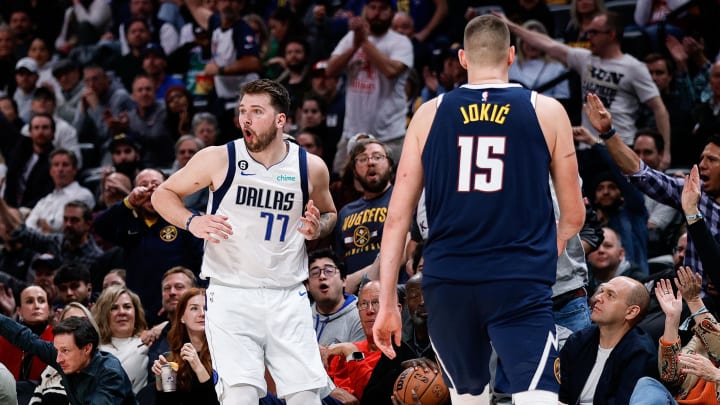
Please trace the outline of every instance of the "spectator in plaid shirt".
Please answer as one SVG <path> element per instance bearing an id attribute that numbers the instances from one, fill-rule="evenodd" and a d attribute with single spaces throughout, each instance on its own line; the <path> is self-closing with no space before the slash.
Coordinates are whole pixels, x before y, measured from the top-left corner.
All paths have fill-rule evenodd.
<path id="1" fill-rule="evenodd" d="M 637 187 L 644 193 L 659 202 L 681 210 L 681 195 L 685 180 L 682 178 L 670 176 L 647 166 L 630 147 L 626 146 L 619 137 L 615 136 L 615 131 L 612 125 L 611 114 L 607 111 L 598 97 L 593 94 L 589 94 L 584 109 L 591 123 L 603 139 L 613 159 L 631 183 Z M 700 177 L 703 182 L 703 189 L 698 206 L 698 215 L 704 218 L 711 233 L 716 237 L 720 234 L 720 133 L 710 137 L 701 155 L 699 165 Z M 688 237 L 687 246 L 683 265 L 693 268 L 700 274 L 704 276 L 704 269 L 691 237 Z M 720 281 L 720 270 L 712 271 L 713 266 L 708 266 L 708 275 L 717 286 Z M 688 219 L 693 219 L 691 215 Z"/>

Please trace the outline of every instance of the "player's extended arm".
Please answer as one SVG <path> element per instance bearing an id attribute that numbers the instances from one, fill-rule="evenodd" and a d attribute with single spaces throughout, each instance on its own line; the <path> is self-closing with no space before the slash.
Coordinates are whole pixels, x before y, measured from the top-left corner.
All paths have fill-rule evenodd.
<path id="1" fill-rule="evenodd" d="M 557 228 L 558 254 L 564 251 L 566 242 L 581 230 L 585 217 L 585 209 L 580 188 L 577 160 L 573 141 L 572 130 L 569 119 L 561 104 L 555 100 L 544 96 L 538 95 L 536 106 L 537 115 L 546 138 L 551 156 L 550 172 L 556 192 L 560 214 L 558 219 Z"/>
<path id="2" fill-rule="evenodd" d="M 418 202 L 423 187 L 423 170 L 421 158 L 422 148 L 435 115 L 436 100 L 432 99 L 421 106 L 413 118 L 407 131 L 397 172 L 396 180 L 389 205 L 387 218 L 384 225 L 380 258 L 380 309 L 373 328 L 375 342 L 385 355 L 392 359 L 395 355 L 392 342 L 399 346 L 401 341 L 401 322 L 396 289 L 399 269 L 403 266 L 405 244 L 413 213 Z"/>
<path id="3" fill-rule="evenodd" d="M 304 227 L 299 231 L 304 234 L 308 240 L 311 240 L 324 237 L 333 232 L 337 217 L 337 212 L 329 188 L 329 173 L 326 165 L 320 158 L 312 154 L 308 154 L 308 168 L 311 186 L 310 199 L 305 215 L 301 220 Z"/>
<path id="4" fill-rule="evenodd" d="M 184 167 L 174 174 L 158 187 L 152 195 L 153 206 L 162 217 L 174 225 L 187 230 L 197 237 L 203 238 L 213 242 L 219 242 L 218 237 L 226 237 L 233 232 L 225 217 L 217 215 L 204 215 L 193 218 L 189 227 L 186 225 L 189 218 L 195 214 L 183 205 L 183 198 L 203 188 L 220 184 L 227 170 L 228 160 L 228 155 L 224 146 L 203 148 Z M 213 183 L 213 175 L 221 177 Z"/>
<path id="5" fill-rule="evenodd" d="M 619 136 L 615 135 L 604 141 L 611 156 L 622 172 L 626 174 L 636 173 L 640 169 L 640 159 L 634 151 L 624 144 Z M 601 134 L 606 133 L 612 129 L 612 117 L 609 111 L 607 111 L 597 95 L 591 93 L 587 95 L 586 103 L 583 108 L 592 126 Z"/>
<path id="6" fill-rule="evenodd" d="M 653 112 L 658 130 L 662 136 L 665 142 L 663 160 L 662 164 L 665 168 L 669 167 L 671 160 L 671 148 L 670 150 L 671 132 L 669 114 L 663 101 L 660 96 L 656 96 L 644 102 Z"/>

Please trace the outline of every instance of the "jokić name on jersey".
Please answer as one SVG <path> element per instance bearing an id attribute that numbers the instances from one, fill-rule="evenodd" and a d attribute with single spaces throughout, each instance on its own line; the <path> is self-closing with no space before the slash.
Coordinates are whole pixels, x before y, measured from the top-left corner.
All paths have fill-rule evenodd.
<path id="1" fill-rule="evenodd" d="M 460 112 L 463 118 L 463 124 L 467 124 L 472 122 L 485 121 L 493 122 L 500 125 L 503 125 L 510 111 L 510 104 L 501 105 L 490 103 L 474 103 L 466 106 L 460 106 Z"/>

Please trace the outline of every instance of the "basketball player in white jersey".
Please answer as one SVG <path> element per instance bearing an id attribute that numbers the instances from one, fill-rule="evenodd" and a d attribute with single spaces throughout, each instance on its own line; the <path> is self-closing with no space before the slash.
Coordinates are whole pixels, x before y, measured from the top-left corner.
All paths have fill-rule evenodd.
<path id="1" fill-rule="evenodd" d="M 238 122 L 244 137 L 222 146 L 206 148 L 197 153 L 186 166 L 168 179 L 153 193 L 153 204 L 165 219 L 206 240 L 201 276 L 210 280 L 207 296 L 206 333 L 214 367 L 218 374 L 217 393 L 222 404 L 255 404 L 267 393 L 264 372 L 266 365 L 276 383 L 278 397 L 286 399 L 288 404 L 321 404 L 318 390 L 326 386 L 327 376 L 322 365 L 313 327 L 310 307 L 303 281 L 307 276 L 307 257 L 304 242 L 330 234 L 336 220 L 336 211 L 329 190 L 329 172 L 322 159 L 283 139 L 282 134 L 289 108 L 289 96 L 284 87 L 270 80 L 256 80 L 243 87 L 238 109 Z M 206 215 L 197 215 L 183 206 L 182 199 L 204 187 L 210 187 L 211 192 Z"/>

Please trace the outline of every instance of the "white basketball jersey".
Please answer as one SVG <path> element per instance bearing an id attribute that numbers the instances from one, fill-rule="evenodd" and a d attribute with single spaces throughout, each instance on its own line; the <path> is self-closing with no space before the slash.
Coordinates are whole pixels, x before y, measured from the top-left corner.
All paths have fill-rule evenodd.
<path id="1" fill-rule="evenodd" d="M 222 185 L 209 196 L 207 213 L 227 216 L 234 233 L 226 240 L 222 240 L 219 244 L 206 242 L 201 276 L 230 286 L 281 288 L 292 286 L 305 280 L 308 274 L 305 238 L 297 229 L 308 197 L 307 162 L 306 151 L 290 142 L 287 156 L 274 166 L 267 168 L 253 159 L 247 151 L 244 140 L 240 139 L 226 144 L 229 157 L 228 172 Z"/>

